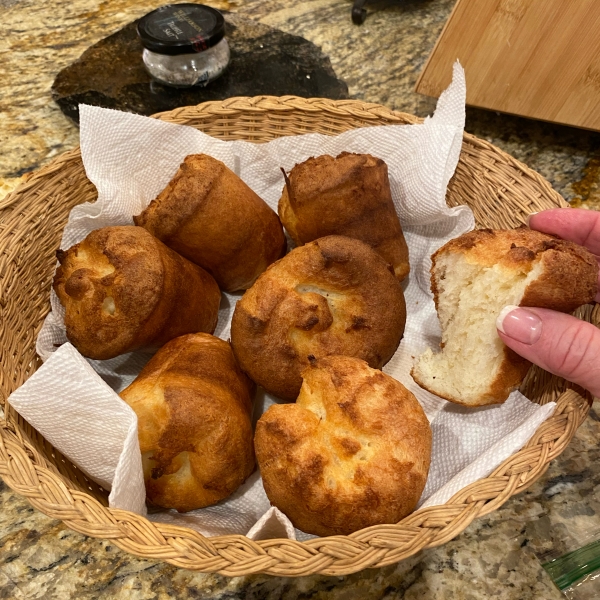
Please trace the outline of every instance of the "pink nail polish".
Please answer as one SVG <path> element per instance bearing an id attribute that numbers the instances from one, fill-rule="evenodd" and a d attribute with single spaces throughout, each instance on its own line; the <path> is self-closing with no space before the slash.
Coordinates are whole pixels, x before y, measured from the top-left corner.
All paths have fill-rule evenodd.
<path id="1" fill-rule="evenodd" d="M 538 212 L 534 212 L 527 215 L 525 221 L 527 226 L 530 227 L 530 219 L 534 216 L 538 214 Z"/>
<path id="2" fill-rule="evenodd" d="M 501 332 L 519 342 L 529 345 L 535 344 L 540 338 L 542 331 L 542 322 L 536 314 L 526 309 L 511 305 L 503 309 L 497 319 L 496 325 Z"/>

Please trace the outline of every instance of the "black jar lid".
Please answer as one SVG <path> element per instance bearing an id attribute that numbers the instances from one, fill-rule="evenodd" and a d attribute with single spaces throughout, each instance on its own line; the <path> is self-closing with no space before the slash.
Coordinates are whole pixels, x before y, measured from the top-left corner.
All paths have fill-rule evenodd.
<path id="1" fill-rule="evenodd" d="M 201 52 L 215 45 L 224 38 L 224 19 L 221 13 L 215 9 L 204 5 L 188 3 L 182 3 L 163 6 L 147 14 L 138 22 L 137 30 L 143 46 L 150 51 L 167 55 L 190 54 L 196 52 Z"/>

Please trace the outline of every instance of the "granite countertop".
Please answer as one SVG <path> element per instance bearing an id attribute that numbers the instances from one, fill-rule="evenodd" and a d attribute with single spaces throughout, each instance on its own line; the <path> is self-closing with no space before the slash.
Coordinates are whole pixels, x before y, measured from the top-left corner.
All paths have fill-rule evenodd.
<path id="1" fill-rule="evenodd" d="M 600 534 L 600 406 L 598 402 L 568 448 L 530 490 L 511 499 L 501 509 L 472 523 L 459 537 L 441 547 L 424 551 L 396 565 L 340 577 L 313 576 L 289 579 L 258 575 L 234 579 L 191 572 L 162 563 L 136 559 L 106 541 L 87 538 L 40 513 L 0 482 L 0 598 L 125 598 L 129 599 L 196 598 L 218 599 L 231 598 L 356 598 L 552 600 L 563 597 L 541 566 L 540 559 L 559 556 Z M 51 99 L 50 89 L 57 72 L 77 59 L 86 48 L 161 4 L 165 0 L 1 0 L 5 33 L 0 40 L 0 53 L 6 76 L 0 79 L 1 116 L 0 195 L 16 186 L 29 173 L 78 143 L 78 130 Z M 422 116 L 431 113 L 436 100 L 414 94 L 414 84 L 454 4 L 454 0 L 390 0 L 368 3 L 369 17 L 360 28 L 350 22 L 351 0 L 310 0 L 294 3 L 284 0 L 223 0 L 205 2 L 303 37 L 321 47 L 339 77 L 348 84 L 349 96 Z M 600 209 L 600 134 L 468 108 L 466 130 L 492 142 L 541 173 L 573 205 Z M 595 587 L 590 598 L 600 596 L 600 587 Z"/>

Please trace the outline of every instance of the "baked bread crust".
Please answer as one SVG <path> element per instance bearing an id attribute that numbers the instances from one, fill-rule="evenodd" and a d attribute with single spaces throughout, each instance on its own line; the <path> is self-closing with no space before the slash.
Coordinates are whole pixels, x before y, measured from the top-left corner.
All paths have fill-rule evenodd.
<path id="1" fill-rule="evenodd" d="M 523 227 L 513 230 L 499 230 L 483 229 L 471 231 L 451 240 L 432 255 L 432 275 L 431 286 L 437 308 L 438 296 L 437 282 L 434 274 L 437 257 L 443 253 L 468 253 L 469 259 L 483 266 L 491 266 L 501 264 L 512 269 L 528 272 L 536 261 L 541 260 L 544 265 L 543 273 L 526 288 L 521 305 L 551 309 L 563 312 L 571 312 L 581 305 L 592 302 L 597 291 L 598 279 L 598 264 L 596 259 L 586 248 L 545 233 Z"/>
<path id="2" fill-rule="evenodd" d="M 220 292 L 214 279 L 205 271 L 168 248 L 143 228 L 131 226 L 108 227 L 93 231 L 81 242 L 64 251 L 59 250 L 57 254 L 60 264 L 54 278 L 53 287 L 65 310 L 65 322 L 67 338 L 84 356 L 95 359 L 108 359 L 130 351 L 146 347 L 157 347 L 182 334 L 199 331 L 212 333 L 216 326 L 220 301 Z"/>
<path id="3" fill-rule="evenodd" d="M 299 393 L 302 381 L 301 372 L 309 363 L 310 358 L 339 354 L 362 358 L 373 368 L 380 368 L 392 357 L 402 337 L 406 318 L 405 302 L 401 285 L 383 259 L 363 242 L 342 236 L 329 236 L 295 249 L 270 267 L 244 295 L 235 308 L 231 328 L 232 347 L 241 367 L 257 383 L 280 398 L 293 402 Z"/>
<path id="4" fill-rule="evenodd" d="M 310 158 L 294 167 L 286 178 L 286 183 L 279 201 L 278 212 L 282 222 L 296 244 L 301 245 L 327 235 L 340 235 L 358 239 L 368 244 L 384 258 L 393 268 L 395 274 L 401 282 L 409 273 L 408 249 L 391 196 L 387 165 L 384 161 L 367 154 L 355 154 L 344 152 L 334 158 L 328 155 Z"/>
<path id="5" fill-rule="evenodd" d="M 135 411 L 138 418 L 138 435 L 142 454 L 147 497 L 155 505 L 184 512 L 211 505 L 227 497 L 237 489 L 253 471 L 255 466 L 251 414 L 255 385 L 238 367 L 228 343 L 210 335 L 200 333 L 182 336 L 171 341 L 158 351 L 130 386 L 121 392 L 120 397 Z"/>
<path id="6" fill-rule="evenodd" d="M 296 404 L 272 405 L 260 418 L 256 427 L 255 448 L 265 490 L 271 503 L 285 513 L 296 527 L 307 533 L 318 535 L 346 535 L 372 525 L 397 522 L 413 511 L 425 486 L 431 457 L 431 431 L 427 418 L 415 397 L 396 380 L 380 371 L 372 369 L 362 360 L 341 356 L 331 356 L 314 361 L 303 373 L 304 381 Z"/>
<path id="7" fill-rule="evenodd" d="M 156 199 L 139 215 L 133 217 L 135 224 L 143 227 L 178 253 L 211 273 L 221 288 L 228 292 L 247 289 L 266 268 L 270 264 L 282 256 L 286 250 L 286 242 L 282 226 L 276 213 L 248 186 L 221 162 L 207 155 L 199 154 L 187 156 L 174 177 Z"/>
<path id="8" fill-rule="evenodd" d="M 527 285 L 519 302 L 520 306 L 546 308 L 564 312 L 571 312 L 582 305 L 593 301 L 597 291 L 598 279 L 598 262 L 587 249 L 573 243 L 525 227 L 513 230 L 495 230 L 485 229 L 472 231 L 450 241 L 432 255 L 431 286 L 437 310 L 439 306 L 439 297 L 444 278 L 453 275 L 439 270 L 438 263 L 441 257 L 451 254 L 462 254 L 469 262 L 485 267 L 500 265 L 506 269 L 526 276 L 535 268 L 540 268 L 540 274 Z M 496 375 L 490 383 L 487 391 L 476 403 L 464 401 L 460 396 L 444 394 L 427 383 L 415 367 L 411 373 L 416 382 L 425 389 L 452 402 L 469 406 L 477 406 L 504 402 L 510 393 L 520 385 L 529 370 L 531 363 L 503 345 L 503 359 Z"/>

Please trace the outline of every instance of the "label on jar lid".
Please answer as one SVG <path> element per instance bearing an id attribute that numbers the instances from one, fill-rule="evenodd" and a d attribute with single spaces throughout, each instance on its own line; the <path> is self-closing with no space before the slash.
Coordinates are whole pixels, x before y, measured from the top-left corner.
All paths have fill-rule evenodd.
<path id="1" fill-rule="evenodd" d="M 144 47 L 153 52 L 172 55 L 201 52 L 217 44 L 224 36 L 224 19 L 221 13 L 212 7 L 196 4 L 185 3 L 164 6 L 149 13 L 140 20 L 137 27 L 138 33 Z"/>

